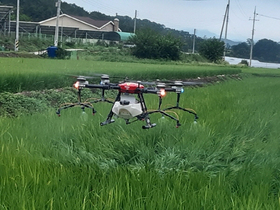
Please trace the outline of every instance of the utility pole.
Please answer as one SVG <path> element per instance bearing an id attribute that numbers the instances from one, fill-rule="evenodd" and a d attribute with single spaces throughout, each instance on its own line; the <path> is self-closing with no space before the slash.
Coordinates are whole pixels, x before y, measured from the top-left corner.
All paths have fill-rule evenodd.
<path id="1" fill-rule="evenodd" d="M 57 5 L 57 12 L 56 27 L 55 31 L 54 46 L 58 47 L 56 46 L 58 46 L 58 42 L 59 26 L 59 19 L 61 8 L 61 0 L 58 0 Z"/>
<path id="2" fill-rule="evenodd" d="M 9 23 L 8 30 L 8 35 L 11 36 L 11 10 L 9 10 L 9 21 L 8 19 Z"/>
<path id="3" fill-rule="evenodd" d="M 194 29 L 193 42 L 193 50 L 192 52 L 194 55 L 195 51 L 195 43 L 196 33 L 196 29 Z"/>
<path id="4" fill-rule="evenodd" d="M 16 26 L 16 31 L 15 46 L 15 51 L 18 51 L 19 43 L 19 10 L 20 0 L 17 0 L 17 11 Z"/>
<path id="5" fill-rule="evenodd" d="M 134 35 L 136 32 L 136 26 L 137 14 L 137 10 L 135 10 L 135 14 L 134 23 Z"/>
<path id="6" fill-rule="evenodd" d="M 255 28 L 256 14 L 256 8 L 255 6 L 254 15 L 253 22 L 252 37 L 250 43 L 251 43 L 250 56 L 250 64 L 249 64 L 251 67 L 252 61 L 253 48 L 254 44 L 254 34 Z"/>
<path id="7" fill-rule="evenodd" d="M 229 14 L 230 4 L 230 0 L 228 0 L 228 4 L 227 4 L 224 18 L 221 31 L 220 35 L 220 39 L 219 39 L 221 42 L 224 26 L 226 22 L 225 35 L 225 41 L 227 40 L 228 25 L 229 19 Z M 225 59 L 226 49 L 226 43 L 225 43 L 224 53 L 224 57 Z"/>

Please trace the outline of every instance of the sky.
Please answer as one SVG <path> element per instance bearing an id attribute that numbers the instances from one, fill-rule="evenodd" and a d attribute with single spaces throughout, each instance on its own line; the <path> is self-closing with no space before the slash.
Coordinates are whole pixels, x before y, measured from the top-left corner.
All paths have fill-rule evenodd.
<path id="1" fill-rule="evenodd" d="M 109 0 L 62 0 L 63 2 L 72 3 L 84 8 L 87 12 L 97 11 L 107 15 L 114 16 L 117 14 L 123 16 L 135 17 L 135 12 L 137 9 L 137 19 L 146 19 L 163 25 L 168 28 L 186 31 L 193 35 L 195 28 L 197 36 L 211 38 L 215 37 L 219 39 L 227 6 L 229 2 L 229 17 L 227 33 L 227 38 L 231 40 L 244 42 L 252 38 L 254 11 L 256 8 L 256 17 L 254 34 L 253 38 L 255 42 L 261 39 L 269 39 L 280 43 L 280 0 Z M 225 38 L 225 26 L 223 32 L 223 38 Z"/>

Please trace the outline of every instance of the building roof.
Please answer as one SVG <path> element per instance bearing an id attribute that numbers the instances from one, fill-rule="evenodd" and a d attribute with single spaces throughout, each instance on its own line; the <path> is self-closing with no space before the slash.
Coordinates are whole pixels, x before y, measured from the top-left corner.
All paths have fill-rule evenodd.
<path id="1" fill-rule="evenodd" d="M 114 22 L 112 21 L 98 20 L 94 20 L 88 17 L 76 16 L 72 16 L 65 14 L 63 14 L 59 16 L 60 18 L 63 17 L 67 17 L 74 20 L 89 26 L 94 28 L 100 30 L 110 24 L 114 25 Z M 46 20 L 40 22 L 40 24 L 43 24 L 52 20 L 56 19 L 58 17 L 53 17 Z"/>
<path id="2" fill-rule="evenodd" d="M 109 20 L 110 21 L 106 20 L 95 20 L 88 17 L 78 16 L 70 16 L 73 17 L 76 19 L 89 24 L 95 26 L 99 27 L 97 28 L 101 28 L 105 25 L 106 25 L 111 22 L 112 24 L 113 22 Z"/>
<path id="3" fill-rule="evenodd" d="M 120 41 L 125 41 L 129 40 L 129 38 L 135 35 L 134 33 L 122 32 L 117 32 L 120 36 Z"/>

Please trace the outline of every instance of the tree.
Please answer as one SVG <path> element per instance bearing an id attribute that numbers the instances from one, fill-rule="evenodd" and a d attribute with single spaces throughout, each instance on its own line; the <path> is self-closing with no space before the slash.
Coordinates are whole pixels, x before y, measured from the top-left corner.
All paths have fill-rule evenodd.
<path id="1" fill-rule="evenodd" d="M 254 47 L 253 56 L 254 58 L 260 60 L 258 61 L 273 62 L 280 62 L 280 46 L 278 43 L 271 40 L 266 39 L 262 39 L 257 42 Z"/>
<path id="2" fill-rule="evenodd" d="M 216 62 L 222 59 L 223 54 L 224 50 L 224 45 L 226 44 L 222 41 L 218 41 L 220 40 L 214 38 L 210 38 L 202 42 L 199 47 L 199 54 L 207 59 L 212 62 Z"/>
<path id="3" fill-rule="evenodd" d="M 229 54 L 233 57 L 242 58 L 247 58 L 247 60 L 250 56 L 250 45 L 248 43 L 244 42 L 241 43 L 237 45 L 235 45 L 231 47 L 231 54 Z"/>
<path id="4" fill-rule="evenodd" d="M 158 59 L 179 60 L 180 58 L 180 51 L 182 44 L 182 42 L 178 39 L 171 35 L 172 34 L 163 35 L 150 29 L 146 29 L 138 32 L 137 35 L 133 36 L 130 40 L 135 46 L 132 50 L 132 54 L 139 58 Z"/>
<path id="5" fill-rule="evenodd" d="M 24 14 L 20 14 L 19 19 L 21 21 L 31 21 L 32 19 L 28 16 Z M 11 20 L 16 20 L 16 14 L 12 14 L 11 16 Z"/>

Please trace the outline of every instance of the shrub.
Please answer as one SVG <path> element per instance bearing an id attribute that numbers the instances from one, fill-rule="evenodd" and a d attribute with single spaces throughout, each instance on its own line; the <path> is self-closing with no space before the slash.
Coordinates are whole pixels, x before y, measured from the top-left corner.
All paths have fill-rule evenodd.
<path id="1" fill-rule="evenodd" d="M 200 55 L 204 57 L 210 61 L 212 62 L 216 62 L 222 59 L 223 54 L 224 50 L 224 42 L 222 42 L 214 38 L 215 39 L 211 39 L 205 40 L 205 41 L 201 43 L 199 50 Z"/>
<path id="2" fill-rule="evenodd" d="M 137 57 L 140 58 L 157 59 L 178 60 L 180 59 L 180 50 L 182 46 L 182 42 L 181 41 L 170 34 L 166 35 L 162 35 L 150 29 L 146 29 L 139 32 L 136 36 L 132 36 L 129 41 L 136 45 L 135 46 L 132 50 L 132 54 Z"/>
<path id="3" fill-rule="evenodd" d="M 247 66 L 249 66 L 249 64 L 247 60 L 241 60 L 240 64 Z"/>
<path id="4" fill-rule="evenodd" d="M 64 49 L 60 47 L 58 47 L 58 49 L 56 51 L 56 57 L 59 59 L 69 59 L 71 55 L 71 52 L 67 51 Z"/>

